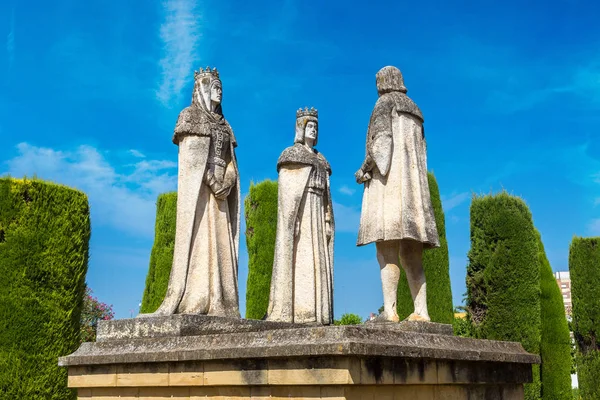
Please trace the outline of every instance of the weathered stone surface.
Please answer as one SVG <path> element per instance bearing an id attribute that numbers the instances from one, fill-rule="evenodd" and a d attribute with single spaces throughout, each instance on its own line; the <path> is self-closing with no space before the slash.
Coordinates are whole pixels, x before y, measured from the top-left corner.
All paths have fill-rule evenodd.
<path id="1" fill-rule="evenodd" d="M 334 223 L 329 176 L 332 171 L 324 156 L 315 149 L 318 136 L 318 114 L 316 109 L 297 110 L 295 144 L 284 150 L 278 161 L 278 209 L 275 250 L 267 320 L 300 323 L 314 323 L 328 325 L 333 323 L 333 239 Z"/>
<path id="2" fill-rule="evenodd" d="M 483 386 L 427 385 L 382 386 L 375 385 L 355 386 L 314 386 L 290 385 L 289 386 L 209 387 L 171 388 L 112 388 L 82 389 L 78 390 L 79 399 L 102 400 L 144 399 L 161 400 L 173 399 L 186 400 L 214 399 L 223 400 L 240 400 L 244 399 L 263 400 L 304 400 L 308 399 L 349 400 L 402 400 L 406 399 L 415 400 L 472 400 L 476 399 L 497 400 L 522 400 L 524 396 L 522 385 L 487 385 Z"/>
<path id="3" fill-rule="evenodd" d="M 401 321 L 397 323 L 395 322 L 376 320 L 366 322 L 365 326 L 374 329 L 381 329 L 414 332 L 443 335 L 453 335 L 453 325 L 421 321 Z"/>
<path id="4" fill-rule="evenodd" d="M 270 385 L 439 385 L 456 384 L 463 385 L 518 384 L 532 381 L 532 368 L 529 364 L 465 361 L 395 358 L 387 357 L 329 356 L 312 356 L 307 357 L 231 360 L 188 361 L 164 363 L 147 363 L 86 366 L 69 366 L 69 387 L 102 387 L 219 386 Z"/>
<path id="5" fill-rule="evenodd" d="M 406 274 L 414 305 L 414 312 L 409 316 L 409 320 L 430 321 L 427 306 L 426 285 L 422 262 L 422 250 L 439 247 L 439 239 L 428 185 L 426 148 L 423 126 L 423 117 L 418 107 L 407 95 L 401 72 L 396 67 L 386 66 L 375 75 L 379 97 L 372 112 L 367 135 L 366 155 L 362 165 L 355 175 L 357 183 L 364 184 L 364 191 L 357 245 L 376 243 L 377 259 L 380 265 L 384 303 L 384 311 L 377 319 L 397 322 L 399 318 L 395 308 L 401 264 Z"/>
<path id="6" fill-rule="evenodd" d="M 97 331 L 97 342 L 112 340 L 141 338 L 162 337 L 199 336 L 199 335 L 218 334 L 290 328 L 301 326 L 282 322 L 275 322 L 232 318 L 190 314 L 179 314 L 168 316 L 116 320 L 108 321 L 99 321 Z"/>
<path id="7" fill-rule="evenodd" d="M 375 326 L 329 326 L 283 329 L 270 329 L 256 331 L 195 336 L 142 338 L 136 339 L 106 340 L 93 343 L 84 343 L 75 353 L 59 359 L 59 365 L 66 366 L 129 363 L 212 360 L 270 358 L 275 357 L 341 356 L 348 355 L 378 357 L 398 357 L 410 359 L 419 358 L 462 361 L 486 361 L 530 364 L 539 362 L 539 356 L 527 353 L 519 343 L 482 340 L 450 336 L 386 329 Z"/>

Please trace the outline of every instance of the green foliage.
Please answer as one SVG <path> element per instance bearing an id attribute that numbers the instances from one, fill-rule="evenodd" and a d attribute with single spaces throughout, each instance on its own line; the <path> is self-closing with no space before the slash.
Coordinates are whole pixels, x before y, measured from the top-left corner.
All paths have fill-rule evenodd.
<path id="1" fill-rule="evenodd" d="M 571 291 L 573 310 L 573 331 L 578 350 L 578 354 L 576 358 L 578 378 L 581 397 L 587 400 L 595 400 L 600 399 L 600 296 L 598 295 L 600 286 L 600 238 L 583 238 L 575 237 L 570 245 L 569 264 L 571 283 Z"/>
<path id="2" fill-rule="evenodd" d="M 350 313 L 346 313 L 344 314 L 343 314 L 340 320 L 336 320 L 334 321 L 334 325 L 359 325 L 363 323 L 362 319 L 359 315 Z"/>
<path id="3" fill-rule="evenodd" d="M 600 400 L 600 351 L 593 351 L 586 354 L 579 353 L 576 358 L 577 366 L 577 373 L 581 398 L 587 400 Z"/>
<path id="4" fill-rule="evenodd" d="M 147 275 L 145 288 L 142 301 L 142 305 L 140 309 L 140 313 L 152 313 L 159 307 L 163 300 L 167 290 L 173 259 L 175 235 L 177 192 L 171 192 L 159 195 L 157 202 L 157 210 L 155 228 L 155 239 L 151 252 L 149 270 Z"/>
<path id="5" fill-rule="evenodd" d="M 467 307 L 474 330 L 474 337 L 496 340 L 516 341 L 521 343 L 528 352 L 539 354 L 541 334 L 540 285 L 540 272 L 538 252 L 538 241 L 529 209 L 523 200 L 503 192 L 497 195 L 474 197 L 471 206 L 471 248 L 468 254 L 469 262 L 467 269 Z M 540 398 L 539 366 L 533 366 L 534 383 L 525 385 L 526 399 L 531 400 Z"/>
<path id="6" fill-rule="evenodd" d="M 80 341 L 82 342 L 90 342 L 96 340 L 97 323 L 102 320 L 112 320 L 114 317 L 114 312 L 112 306 L 99 301 L 96 297 L 92 295 L 92 290 L 86 286 L 80 320 L 81 324 Z"/>
<path id="7" fill-rule="evenodd" d="M 540 355 L 542 359 L 541 372 L 541 391 L 543 400 L 560 400 L 569 398 L 571 394 L 571 379 L 570 375 L 572 366 L 571 349 L 571 341 L 563 301 L 562 294 L 553 274 L 542 243 L 539 233 L 537 233 L 539 250 L 541 302 L 541 334 Z"/>
<path id="8" fill-rule="evenodd" d="M 471 324 L 468 318 L 464 317 L 464 318 L 455 317 L 452 322 L 454 335 L 464 337 L 472 337 L 472 329 Z"/>
<path id="9" fill-rule="evenodd" d="M 246 297 L 246 319 L 260 319 L 264 317 L 268 307 L 276 236 L 278 191 L 278 185 L 276 181 L 266 180 L 257 184 L 251 183 L 249 193 L 244 201 L 246 225 L 246 240 L 248 255 L 248 275 Z"/>
<path id="10" fill-rule="evenodd" d="M 449 258 L 445 227 L 445 218 L 437 182 L 433 173 L 428 172 L 428 180 L 430 193 L 441 247 L 423 251 L 423 264 L 427 285 L 427 301 L 428 311 L 432 321 L 441 323 L 452 324 L 453 320 L 453 311 L 451 287 L 449 272 Z M 405 272 L 401 268 L 401 274 L 398 289 L 397 311 L 400 319 L 405 319 L 413 312 L 414 307 Z"/>
<path id="11" fill-rule="evenodd" d="M 57 366 L 58 357 L 67 355 L 76 350 L 80 342 L 80 317 L 85 287 L 85 275 L 87 271 L 90 233 L 89 207 L 87 197 L 84 193 L 62 186 L 35 180 L 17 180 L 1 177 L 0 182 L 0 399 L 75 399 L 75 392 L 67 388 L 67 368 Z"/>
<path id="12" fill-rule="evenodd" d="M 455 315 L 454 316 L 452 324 L 453 326 L 453 332 L 455 336 L 468 337 L 473 337 L 473 329 L 471 325 L 471 322 L 467 315 L 466 310 L 463 306 L 457 306 L 454 310 Z"/>

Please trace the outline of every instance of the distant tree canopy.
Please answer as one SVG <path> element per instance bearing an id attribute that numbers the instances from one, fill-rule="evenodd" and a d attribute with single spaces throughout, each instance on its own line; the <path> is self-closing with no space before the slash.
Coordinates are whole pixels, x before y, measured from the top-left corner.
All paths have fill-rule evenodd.
<path id="1" fill-rule="evenodd" d="M 600 237 L 587 238 L 575 237 L 570 245 L 569 264 L 571 283 L 571 291 L 573 311 L 573 330 L 578 352 L 576 359 L 579 386 L 581 398 L 588 400 L 600 400 L 600 266 Z"/>
<path id="2" fill-rule="evenodd" d="M 471 247 L 468 255 L 469 263 L 467 267 L 467 308 L 475 337 L 496 340 L 516 341 L 521 343 L 528 352 L 539 354 L 541 337 L 540 274 L 538 237 L 534 228 L 531 213 L 523 200 L 503 192 L 496 195 L 489 195 L 473 198 L 470 211 L 471 227 Z M 526 400 L 540 399 L 539 366 L 533 366 L 533 383 L 525 385 Z"/>
<path id="3" fill-rule="evenodd" d="M 177 194 L 175 191 L 158 195 L 155 229 L 155 238 L 150 257 L 150 263 L 140 311 L 142 313 L 151 313 L 157 310 L 163 300 L 167 290 L 172 265 L 174 249 L 176 217 Z"/>
<path id="4" fill-rule="evenodd" d="M 423 251 L 423 264 L 427 285 L 427 304 L 430 317 L 433 322 L 452 324 L 453 320 L 453 308 L 449 266 L 448 244 L 446 239 L 445 218 L 437 182 L 433 173 L 428 172 L 428 180 L 430 193 L 441 247 Z M 397 311 L 400 319 L 405 319 L 413 312 L 414 307 L 405 272 L 401 267 L 401 274 L 398 288 Z"/>
<path id="5" fill-rule="evenodd" d="M 265 316 L 269 303 L 270 287 L 275 248 L 278 201 L 278 185 L 276 181 L 266 180 L 257 184 L 251 183 L 249 193 L 245 199 L 244 204 L 246 224 L 246 243 L 249 259 L 246 298 L 246 319 L 260 319 Z"/>
<path id="6" fill-rule="evenodd" d="M 80 317 L 84 295 L 86 274 L 88 265 L 90 230 L 90 220 L 88 200 L 85 194 L 67 187 L 37 180 L 19 180 L 0 177 L 0 399 L 76 399 L 75 391 L 67 388 L 67 369 L 57 365 L 57 358 L 75 352 L 80 343 Z"/>

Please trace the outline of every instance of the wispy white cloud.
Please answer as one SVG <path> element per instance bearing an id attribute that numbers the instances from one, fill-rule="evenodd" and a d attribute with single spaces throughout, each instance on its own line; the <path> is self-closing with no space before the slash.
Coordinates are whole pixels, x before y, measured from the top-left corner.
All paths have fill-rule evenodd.
<path id="1" fill-rule="evenodd" d="M 333 202 L 334 213 L 335 223 L 335 228 L 337 232 L 357 233 L 359 228 L 360 220 L 360 210 L 356 208 L 343 205 L 337 202 Z"/>
<path id="2" fill-rule="evenodd" d="M 140 158 L 145 158 L 145 155 L 141 152 L 135 149 L 130 149 L 129 152 L 133 157 Z"/>
<path id="3" fill-rule="evenodd" d="M 356 192 L 356 190 L 346 185 L 343 185 L 338 189 L 340 193 L 351 196 Z"/>
<path id="4" fill-rule="evenodd" d="M 594 219 L 589 223 L 587 227 L 588 233 L 592 236 L 600 236 L 600 218 L 596 219 Z"/>
<path id="5" fill-rule="evenodd" d="M 600 58 L 594 60 L 588 64 L 583 66 L 578 66 L 571 74 L 567 85 L 563 87 L 559 87 L 554 90 L 557 92 L 563 92 L 576 94 L 587 100 L 594 106 L 600 106 Z"/>
<path id="6" fill-rule="evenodd" d="M 473 37 L 461 35 L 447 38 L 443 51 L 449 53 L 448 57 L 452 62 L 444 66 L 445 76 L 449 73 L 477 83 L 486 94 L 483 105 L 495 113 L 510 114 L 535 108 L 559 96 L 567 94 L 580 99 L 582 106 L 596 108 L 600 107 L 600 60 L 594 47 L 586 54 L 569 54 L 560 61 L 550 63 L 543 59 L 533 59 L 520 54 L 517 47 L 483 42 Z M 464 56 L 458 58 L 449 56 L 458 51 Z M 435 63 L 429 68 L 440 68 Z"/>
<path id="7" fill-rule="evenodd" d="M 13 66 L 15 58 L 15 50 L 16 52 L 15 45 L 15 8 L 13 7 L 11 11 L 11 15 L 9 25 L 9 32 L 7 36 L 6 43 L 6 48 L 8 56 L 9 64 L 9 70 Z"/>
<path id="8" fill-rule="evenodd" d="M 182 89 L 190 80 L 194 65 L 198 60 L 198 48 L 201 35 L 201 18 L 196 0 L 168 0 L 163 3 L 164 21 L 160 28 L 160 37 L 163 43 L 163 56 L 159 63 L 162 70 L 162 77 L 156 93 L 158 99 L 166 106 L 172 106 L 172 101 L 180 98 Z"/>
<path id="9" fill-rule="evenodd" d="M 470 192 L 461 192 L 463 193 L 453 194 L 449 196 L 442 196 L 442 203 L 444 211 L 447 212 L 460 205 L 466 201 L 470 198 Z"/>
<path id="10" fill-rule="evenodd" d="M 170 161 L 160 160 L 144 160 L 131 164 L 111 164 L 101 151 L 91 146 L 81 146 L 73 150 L 59 150 L 34 146 L 27 143 L 20 143 L 17 148 L 19 154 L 5 163 L 8 168 L 5 172 L 14 177 L 33 176 L 74 187 L 88 194 L 92 216 L 92 223 L 109 226 L 132 235 L 145 238 L 152 238 L 154 232 L 155 202 L 159 193 L 176 189 L 176 164 Z"/>

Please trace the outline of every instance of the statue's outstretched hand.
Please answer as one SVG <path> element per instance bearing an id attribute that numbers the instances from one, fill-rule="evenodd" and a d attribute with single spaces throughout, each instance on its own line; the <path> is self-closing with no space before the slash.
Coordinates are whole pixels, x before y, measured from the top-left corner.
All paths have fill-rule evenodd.
<path id="1" fill-rule="evenodd" d="M 355 173 L 355 177 L 356 181 L 358 184 L 362 184 L 371 179 L 372 177 L 370 172 L 368 171 L 365 172 L 362 168 Z"/>

